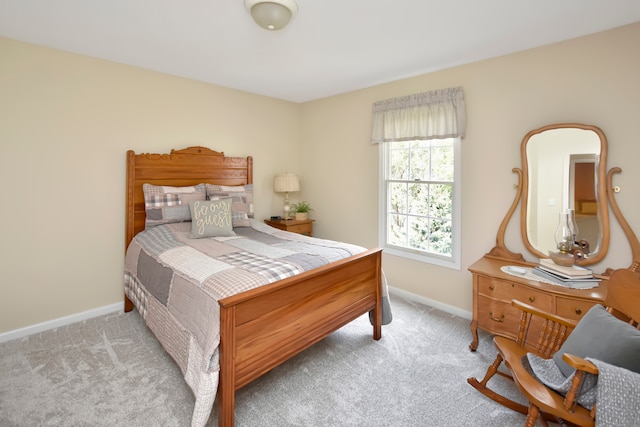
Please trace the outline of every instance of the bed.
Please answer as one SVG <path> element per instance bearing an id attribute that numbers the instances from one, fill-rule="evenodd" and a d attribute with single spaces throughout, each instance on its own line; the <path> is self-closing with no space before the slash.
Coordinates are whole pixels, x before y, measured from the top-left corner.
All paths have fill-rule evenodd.
<path id="1" fill-rule="evenodd" d="M 236 391 L 353 320 L 368 313 L 372 325 L 374 341 L 381 338 L 382 325 L 391 320 L 387 289 L 381 266 L 381 249 L 370 249 L 308 237 L 275 229 L 249 217 L 250 227 L 235 228 L 235 209 L 233 230 L 240 232 L 234 236 L 198 239 L 196 245 L 226 256 L 230 250 L 224 245 L 255 246 L 266 252 L 266 244 L 276 242 L 279 248 L 298 246 L 311 249 L 313 259 L 317 258 L 314 245 L 319 244 L 322 255 L 328 250 L 330 263 L 304 268 L 294 274 L 237 292 L 230 289 L 215 292 L 203 278 L 212 273 L 200 265 L 192 265 L 200 255 L 186 256 L 195 250 L 185 244 L 195 232 L 187 222 L 177 222 L 149 227 L 156 217 L 145 209 L 145 192 L 153 186 L 193 187 L 209 184 L 213 189 L 250 188 L 253 183 L 253 157 L 229 157 L 205 147 L 191 147 L 164 154 L 138 154 L 128 150 L 126 171 L 125 312 L 136 307 L 160 342 L 180 367 L 196 399 L 191 425 L 205 425 L 216 397 L 218 401 L 218 425 L 231 427 L 234 422 L 234 400 Z M 154 232 L 160 236 L 162 250 L 151 242 L 151 250 L 142 247 Z M 168 268 L 183 263 L 191 265 L 193 273 L 184 273 Z M 155 272 L 145 273 L 139 264 L 154 264 Z M 219 272 L 220 260 L 202 261 Z M 227 197 L 211 197 L 217 206 L 226 203 Z M 243 240 L 246 235 L 258 236 L 258 244 Z M 146 254 L 154 251 L 162 254 L 156 261 Z M 350 254 L 334 261 L 333 255 L 345 251 Z M 239 282 L 246 286 L 243 274 L 249 274 L 242 270 Z M 309 255 L 297 254 L 290 256 L 310 259 Z M 194 285 L 191 276 L 203 276 Z M 197 203 L 190 210 L 197 211 Z"/>

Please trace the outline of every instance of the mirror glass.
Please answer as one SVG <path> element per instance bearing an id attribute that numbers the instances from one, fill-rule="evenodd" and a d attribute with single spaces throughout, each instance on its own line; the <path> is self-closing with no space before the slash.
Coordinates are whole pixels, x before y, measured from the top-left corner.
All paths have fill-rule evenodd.
<path id="1" fill-rule="evenodd" d="M 523 210 L 524 219 L 523 238 L 527 247 L 538 257 L 547 256 L 550 251 L 557 251 L 555 233 L 558 226 L 560 212 L 570 209 L 574 209 L 578 232 L 576 241 L 586 240 L 589 245 L 589 258 L 601 258 L 605 255 L 600 251 L 609 244 L 603 246 L 604 227 L 608 227 L 607 202 L 604 192 L 606 149 L 606 139 L 598 128 L 585 125 L 556 125 L 543 128 L 530 132 L 523 141 L 522 152 L 525 172 Z"/>

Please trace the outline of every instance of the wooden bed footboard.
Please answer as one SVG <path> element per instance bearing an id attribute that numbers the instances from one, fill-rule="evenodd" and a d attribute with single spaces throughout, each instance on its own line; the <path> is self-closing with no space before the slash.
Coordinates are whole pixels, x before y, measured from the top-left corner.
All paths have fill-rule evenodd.
<path id="1" fill-rule="evenodd" d="M 373 338 L 378 341 L 381 337 L 382 315 L 382 288 L 381 249 L 373 249 L 362 254 L 268 285 L 220 300 L 221 331 L 220 354 L 220 376 L 218 390 L 218 426 L 234 426 L 235 391 L 299 353 L 351 321 L 373 310 Z"/>

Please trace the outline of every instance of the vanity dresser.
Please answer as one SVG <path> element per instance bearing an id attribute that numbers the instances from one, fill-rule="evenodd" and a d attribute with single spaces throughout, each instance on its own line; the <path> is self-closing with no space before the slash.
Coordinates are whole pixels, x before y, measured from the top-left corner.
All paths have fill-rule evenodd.
<path id="1" fill-rule="evenodd" d="M 512 252 L 505 246 L 505 231 L 517 206 L 521 203 L 520 231 L 524 245 L 534 258 L 548 258 L 547 250 L 555 250 L 555 233 L 558 222 L 558 211 L 565 209 L 575 209 L 579 232 L 577 239 L 589 240 L 590 253 L 576 263 L 599 270 L 593 267 L 604 258 L 608 249 L 610 237 L 609 220 L 609 207 L 621 225 L 631 246 L 634 263 L 630 269 L 636 271 L 640 270 L 640 243 L 617 206 L 614 195 L 619 189 L 611 184 L 613 175 L 622 171 L 618 167 L 606 171 L 607 141 L 603 131 L 594 126 L 570 123 L 546 126 L 532 131 L 525 135 L 521 145 L 522 169 L 513 168 L 519 179 L 515 199 L 497 231 L 496 245 L 490 252 L 469 267 L 473 282 L 473 309 L 470 327 L 472 334 L 471 350 L 476 351 L 478 344 L 478 328 L 493 334 L 515 338 L 522 313 L 510 304 L 514 298 L 540 309 L 569 319 L 578 320 L 594 305 L 605 301 L 610 270 L 600 271 L 598 286 L 588 289 L 574 289 L 539 280 L 530 270 L 538 264 L 526 260 L 521 254 Z M 534 330 L 541 328 L 542 324 L 532 324 Z"/>
<path id="2" fill-rule="evenodd" d="M 526 268 L 536 266 L 525 262 L 518 262 L 492 257 L 488 254 L 469 267 L 473 277 L 473 319 L 470 327 L 473 335 L 473 340 L 469 347 L 472 351 L 476 350 L 478 343 L 477 329 L 480 328 L 492 334 L 506 336 L 515 339 L 519 324 L 521 312 L 511 305 L 511 300 L 516 299 L 547 312 L 551 312 L 566 318 L 577 320 L 595 304 L 603 302 L 606 296 L 607 279 L 602 280 L 597 287 L 590 289 L 572 289 L 533 280 L 503 271 L 503 267 L 518 266 Z"/>

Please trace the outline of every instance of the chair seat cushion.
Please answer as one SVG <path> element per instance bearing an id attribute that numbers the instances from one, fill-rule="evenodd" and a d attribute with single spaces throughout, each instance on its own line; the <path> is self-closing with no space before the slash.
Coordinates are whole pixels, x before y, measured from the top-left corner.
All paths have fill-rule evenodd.
<path id="1" fill-rule="evenodd" d="M 532 353 L 527 353 L 527 362 L 534 376 L 540 380 L 544 384 L 563 395 L 566 395 L 570 389 L 573 376 L 566 377 L 558 367 L 553 359 L 545 359 Z M 588 374 L 584 378 L 577 400 L 578 403 L 586 408 L 591 409 L 596 402 L 597 388 L 595 388 L 597 379 L 594 375 Z"/>
<path id="2" fill-rule="evenodd" d="M 563 354 L 567 353 L 585 358 L 589 357 L 616 366 L 640 373 L 640 331 L 610 314 L 603 306 L 598 304 L 592 307 L 582 318 L 557 353 L 554 354 L 553 359 L 565 377 L 570 377 L 575 370 L 562 359 Z"/>

